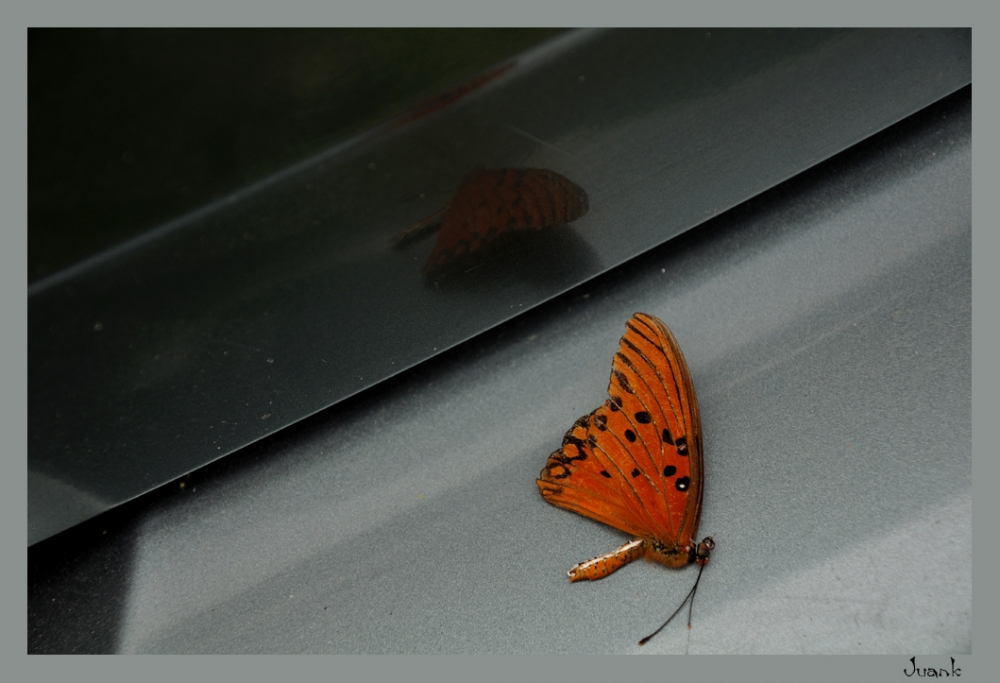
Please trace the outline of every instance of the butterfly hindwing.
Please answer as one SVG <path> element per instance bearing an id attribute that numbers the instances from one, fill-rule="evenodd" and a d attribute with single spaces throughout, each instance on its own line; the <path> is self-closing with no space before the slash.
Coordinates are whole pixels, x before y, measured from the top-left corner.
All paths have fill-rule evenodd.
<path id="1" fill-rule="evenodd" d="M 618 469 L 603 449 L 595 449 L 595 441 L 589 430 L 600 413 L 600 409 L 577 421 L 564 438 L 562 447 L 551 455 L 537 482 L 543 497 L 552 504 L 578 513 L 637 536 L 647 533 L 648 521 L 643 517 L 641 503 L 637 496 L 629 494 Z"/>

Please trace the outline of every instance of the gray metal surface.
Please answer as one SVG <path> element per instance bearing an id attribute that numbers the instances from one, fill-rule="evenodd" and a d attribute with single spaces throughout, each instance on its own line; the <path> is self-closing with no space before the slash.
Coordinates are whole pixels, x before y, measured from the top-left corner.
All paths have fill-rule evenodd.
<path id="1" fill-rule="evenodd" d="M 257 440 L 488 329 L 706 220 L 821 161 L 971 81 L 970 31 L 692 31 L 573 33 L 527 55 L 494 83 L 434 117 L 364 137 L 174 223 L 103 259 L 33 285 L 29 301 L 29 545 Z M 465 172 L 483 167 L 543 167 L 562 173 L 589 192 L 591 212 L 533 245 L 533 251 L 487 262 L 446 282 L 430 282 L 420 274 L 430 241 L 405 250 L 390 249 L 389 236 L 442 205 Z M 622 322 L 602 321 L 601 334 L 615 336 Z M 447 421 L 434 428 L 450 438 Z"/>
<path id="2" fill-rule="evenodd" d="M 461 652 L 832 653 L 953 654 L 971 653 L 971 94 L 968 88 L 876 137 L 679 238 L 433 360 L 209 467 L 176 486 L 30 549 L 29 646 L 33 651 L 193 652 Z M 674 623 L 642 649 L 635 644 L 674 610 L 696 574 L 639 562 L 593 584 L 568 584 L 564 573 L 574 563 L 611 549 L 624 540 L 623 534 L 543 502 L 533 480 L 572 422 L 604 401 L 612 355 L 629 316 L 638 310 L 658 315 L 670 326 L 684 349 L 700 399 L 705 445 L 706 489 L 701 531 L 719 544 L 701 582 L 691 630 Z"/>

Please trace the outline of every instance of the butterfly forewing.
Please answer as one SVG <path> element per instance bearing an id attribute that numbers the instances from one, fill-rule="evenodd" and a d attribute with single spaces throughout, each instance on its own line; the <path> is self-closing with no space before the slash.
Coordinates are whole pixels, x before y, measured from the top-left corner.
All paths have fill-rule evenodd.
<path id="1" fill-rule="evenodd" d="M 668 538 L 684 546 L 696 532 L 702 490 L 700 421 L 697 411 L 697 402 L 687 366 L 676 340 L 663 323 L 654 317 L 638 313 L 627 324 L 627 330 L 615 358 L 609 392 L 627 383 L 634 393 L 630 394 L 623 389 L 623 411 L 636 422 L 651 420 L 640 433 L 655 470 L 649 476 L 658 477 L 666 500 L 670 525 Z M 631 407 L 639 403 L 637 413 L 631 413 Z"/>
<path id="2" fill-rule="evenodd" d="M 562 448 L 551 455 L 537 482 L 544 498 L 551 503 L 669 548 L 688 548 L 698 527 L 702 490 L 702 458 L 700 425 L 696 398 L 689 372 L 676 340 L 663 323 L 654 317 L 639 312 L 630 319 L 614 359 L 606 404 L 578 421 L 567 434 Z M 680 552 L 658 559 L 675 567 L 689 563 L 689 554 Z"/>

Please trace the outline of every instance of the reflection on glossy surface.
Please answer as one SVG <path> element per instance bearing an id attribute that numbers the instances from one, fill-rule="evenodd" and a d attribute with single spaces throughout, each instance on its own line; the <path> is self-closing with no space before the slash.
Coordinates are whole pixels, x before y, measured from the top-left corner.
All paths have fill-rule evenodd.
<path id="1" fill-rule="evenodd" d="M 393 237 L 393 242 L 400 246 L 427 234 L 429 229 L 440 224 L 438 238 L 424 267 L 424 272 L 430 275 L 446 270 L 459 271 L 476 266 L 501 245 L 528 231 L 535 231 L 571 222 L 586 213 L 589 207 L 587 192 L 561 175 L 550 170 L 529 168 L 476 171 L 467 175 L 446 207 L 412 224 Z M 470 259 L 474 254 L 478 257 L 475 262 Z"/>
<path id="2" fill-rule="evenodd" d="M 410 368 L 748 199 L 947 94 L 971 79 L 970 33 L 957 31 L 639 31 L 569 34 L 524 55 L 501 77 L 405 127 L 375 129 L 144 234 L 141 240 L 30 291 L 28 321 L 28 461 L 29 477 L 29 542 L 37 542 L 89 517 L 99 506 L 52 507 L 65 484 L 108 507 L 124 502 Z M 431 251 L 430 239 L 407 250 L 391 249 L 389 237 L 414 220 L 448 205 L 464 174 L 475 168 L 552 168 L 586 187 L 591 210 L 573 223 L 517 232 L 501 250 L 443 276 L 420 274 Z"/>
<path id="3" fill-rule="evenodd" d="M 464 96 L 488 83 L 509 70 L 516 63 L 512 60 L 490 69 L 485 72 L 467 80 L 443 93 L 417 104 L 393 123 L 393 127 L 400 127 L 441 110 L 457 101 Z"/>
<path id="4" fill-rule="evenodd" d="M 504 234 L 477 251 L 449 262 L 424 275 L 425 285 L 437 292 L 462 292 L 488 296 L 499 288 L 515 287 L 519 283 L 535 288 L 555 288 L 564 282 L 582 278 L 600 267 L 600 260 L 597 254 L 573 228 L 565 225 L 557 225 L 546 229 Z"/>

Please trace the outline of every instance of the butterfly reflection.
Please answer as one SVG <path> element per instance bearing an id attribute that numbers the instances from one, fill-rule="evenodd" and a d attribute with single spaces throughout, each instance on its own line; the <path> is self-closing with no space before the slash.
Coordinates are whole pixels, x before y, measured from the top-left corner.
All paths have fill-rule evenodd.
<path id="1" fill-rule="evenodd" d="M 437 240 L 422 270 L 428 276 L 475 267 L 516 241 L 521 241 L 525 234 L 569 223 L 588 211 L 588 197 L 584 190 L 560 174 L 544 169 L 499 169 L 476 171 L 466 176 L 447 205 L 442 209 L 412 224 L 393 237 L 393 243 L 400 246 L 425 236 L 436 226 L 440 225 Z"/>

